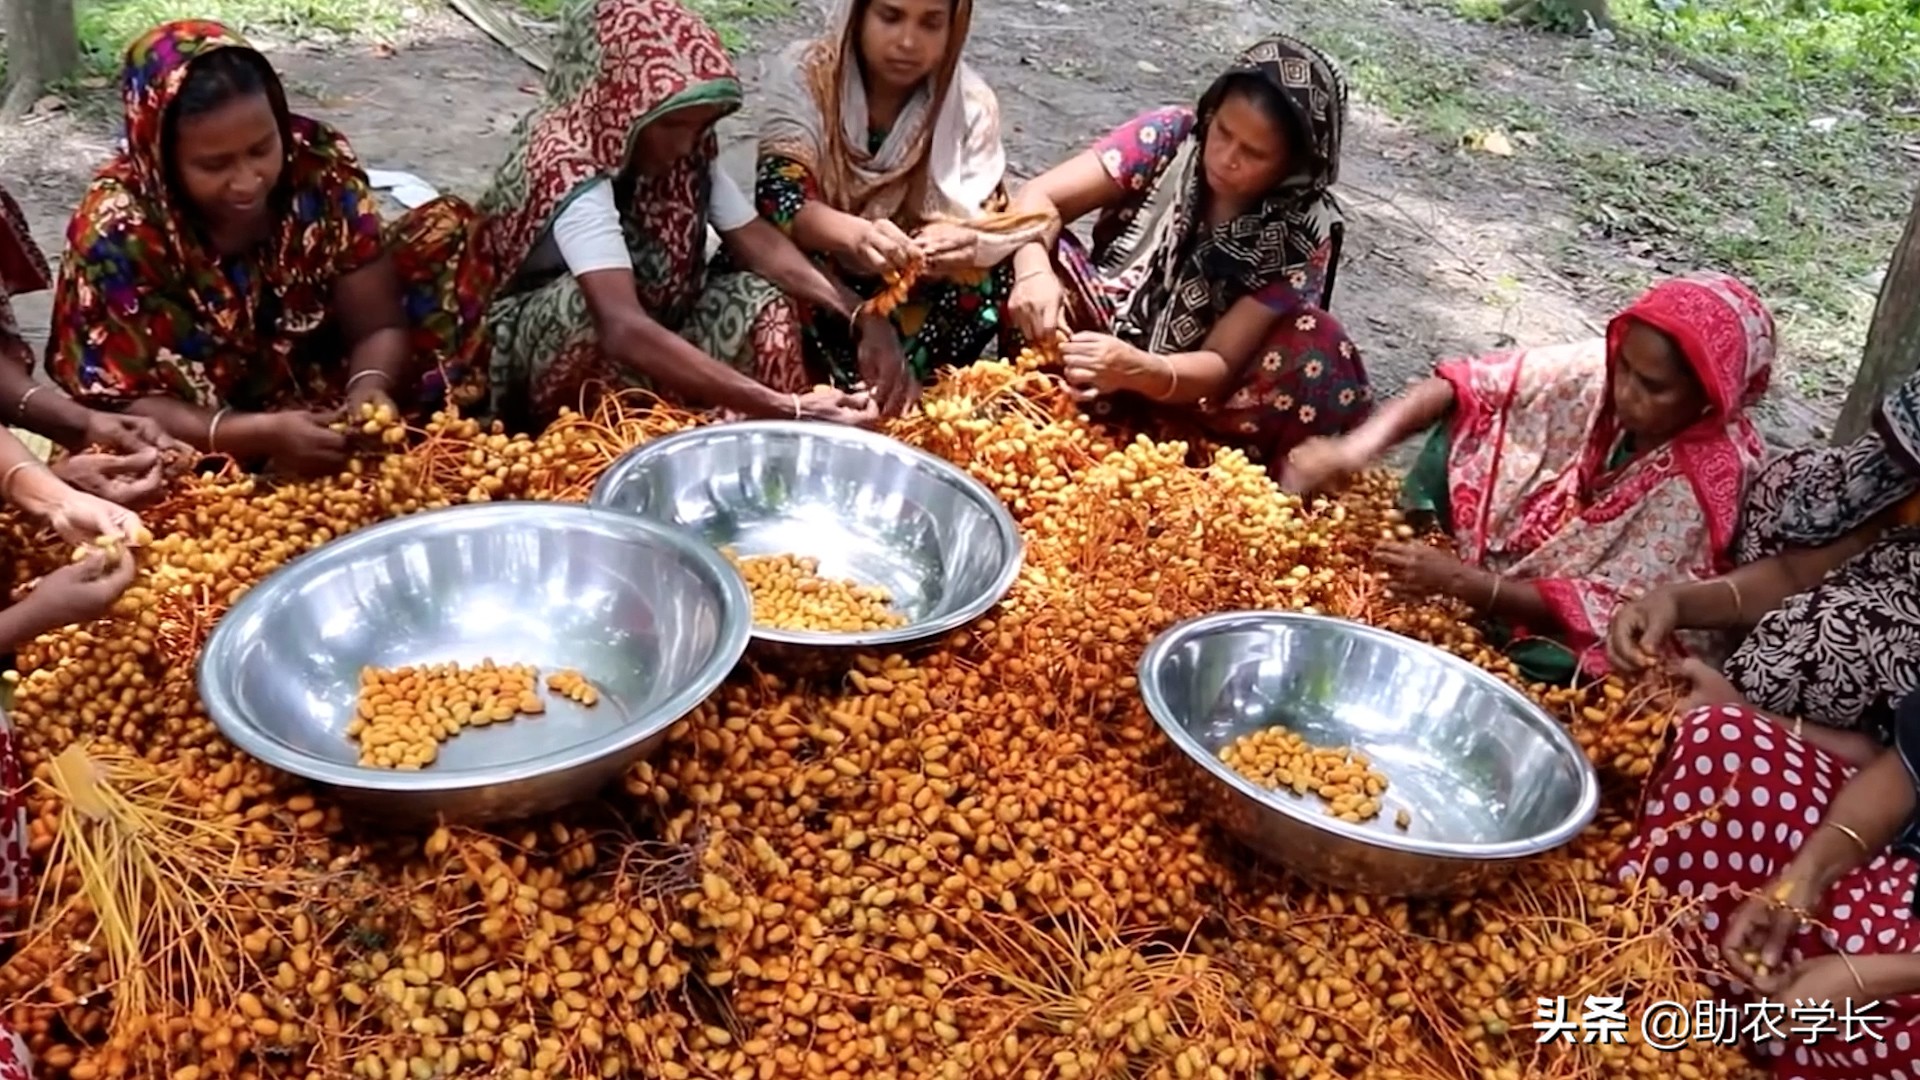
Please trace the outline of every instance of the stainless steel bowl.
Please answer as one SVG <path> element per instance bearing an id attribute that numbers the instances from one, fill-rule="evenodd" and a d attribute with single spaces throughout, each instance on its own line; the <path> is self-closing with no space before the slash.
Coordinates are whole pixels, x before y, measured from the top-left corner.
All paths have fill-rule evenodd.
<path id="1" fill-rule="evenodd" d="M 1596 812 L 1599 788 L 1595 770 L 1568 731 L 1513 689 L 1469 662 L 1431 646 L 1366 625 L 1328 617 L 1276 612 L 1236 612 L 1190 619 L 1163 632 L 1147 649 L 1138 667 L 1140 691 L 1158 725 L 1191 765 L 1194 780 L 1221 824 L 1254 851 L 1320 884 L 1381 895 L 1446 895 L 1480 888 L 1522 860 L 1563 845 L 1587 826 Z M 1290 729 L 1313 745 L 1362 751 L 1389 781 L 1379 816 L 1358 825 L 1331 817 L 1317 796 L 1270 791 L 1238 775 L 1220 760 L 1221 751 L 1240 736 L 1274 725 Z M 1404 832 L 1395 823 L 1401 809 L 1412 819 Z"/>
<path id="2" fill-rule="evenodd" d="M 229 740 L 259 760 L 335 790 L 343 800 L 409 823 L 443 817 L 473 823 L 537 814 L 591 795 L 633 761 L 657 749 L 670 725 L 691 711 L 724 680 L 747 646 L 750 600 L 739 574 L 711 549 L 684 535 L 633 517 L 568 504 L 523 502 L 465 506 L 407 516 L 354 533 L 284 565 L 241 597 L 216 627 L 202 653 L 197 683 L 210 716 Z M 442 745 L 437 763 L 414 773 L 362 767 L 344 731 L 354 713 L 360 669 L 482 659 L 539 665 L 542 674 L 573 667 L 595 684 L 602 699 L 591 709 L 546 692 L 546 713 L 463 732 Z"/>
<path id="3" fill-rule="evenodd" d="M 820 575 L 885 587 L 909 621 L 901 627 L 855 633 L 786 630 L 754 625 L 756 640 L 809 648 L 898 646 L 938 637 L 979 617 L 1004 597 L 1018 574 L 1024 548 L 1012 517 L 992 493 L 960 468 L 879 433 L 817 423 L 754 421 L 700 427 L 643 444 L 617 460 L 598 482 L 588 502 L 690 530 L 715 546 L 731 545 L 740 555 L 791 554 L 818 558 Z"/>

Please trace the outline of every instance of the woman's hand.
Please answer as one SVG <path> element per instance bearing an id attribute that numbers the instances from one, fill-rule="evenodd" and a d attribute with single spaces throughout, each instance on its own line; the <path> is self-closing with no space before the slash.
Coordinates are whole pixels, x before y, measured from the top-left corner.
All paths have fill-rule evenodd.
<path id="1" fill-rule="evenodd" d="M 1326 437 L 1310 438 L 1297 446 L 1287 455 L 1280 482 L 1282 490 L 1302 496 L 1312 495 L 1328 487 L 1336 485 L 1365 468 L 1369 462 L 1361 448 L 1348 438 L 1340 436 Z"/>
<path id="2" fill-rule="evenodd" d="M 1080 401 L 1124 391 L 1140 392 L 1142 387 L 1151 386 L 1157 391 L 1171 388 L 1166 362 L 1107 334 L 1080 331 L 1061 344 L 1061 352 L 1069 391 Z"/>
<path id="3" fill-rule="evenodd" d="M 332 430 L 330 425 L 342 419 L 341 411 L 311 412 L 295 410 L 265 415 L 262 419 L 272 427 L 264 445 L 265 455 L 275 469 L 303 477 L 311 477 L 337 473 L 347 465 L 351 443 L 348 435 Z"/>
<path id="4" fill-rule="evenodd" d="M 1674 665 L 1672 671 L 1675 676 L 1686 681 L 1691 691 L 1677 708 L 1676 714 L 1704 706 L 1725 705 L 1753 708 L 1751 704 L 1737 688 L 1718 670 L 1698 659 L 1689 658 Z"/>
<path id="5" fill-rule="evenodd" d="M 857 328 L 858 337 L 857 358 L 859 372 L 864 385 L 869 388 L 880 417 L 891 418 L 900 416 L 918 400 L 921 389 L 908 364 L 897 333 L 891 323 L 884 318 L 866 317 Z"/>
<path id="6" fill-rule="evenodd" d="M 797 395 L 796 408 L 802 419 L 863 427 L 873 424 L 880 416 L 879 408 L 867 393 L 848 394 L 830 387 L 820 387 L 808 393 Z"/>
<path id="7" fill-rule="evenodd" d="M 1415 542 L 1386 542 L 1375 547 L 1376 556 L 1392 575 L 1394 582 L 1418 594 L 1435 594 L 1470 599 L 1467 595 L 1472 584 L 1487 573 L 1464 562 L 1451 552 L 1425 543 Z"/>
<path id="8" fill-rule="evenodd" d="M 941 222 L 929 225 L 920 230 L 913 238 L 919 257 L 923 260 L 926 272 L 934 274 L 947 274 L 972 268 L 977 255 L 978 235 L 973 229 L 958 224 Z"/>
<path id="9" fill-rule="evenodd" d="M 89 409 L 83 436 L 86 445 L 106 446 L 132 456 L 150 448 L 159 453 L 163 465 L 170 474 L 183 470 L 197 459 L 198 453 L 186 443 L 167 434 L 157 421 L 149 418 Z"/>
<path id="10" fill-rule="evenodd" d="M 1617 610 L 1607 632 L 1607 653 L 1612 666 L 1628 674 L 1642 672 L 1655 665 L 1660 654 L 1667 650 L 1679 619 L 1678 597 L 1675 586 L 1660 586 Z"/>
<path id="11" fill-rule="evenodd" d="M 1039 345 L 1053 342 L 1066 328 L 1065 314 L 1066 300 L 1065 288 L 1055 273 L 1049 269 L 1029 272 L 1016 278 L 1007 299 L 1007 314 L 1014 327 L 1032 344 Z"/>
<path id="12" fill-rule="evenodd" d="M 376 412 L 383 408 L 397 418 L 399 411 L 390 395 L 389 381 L 384 373 L 365 373 L 348 389 L 345 400 L 346 417 L 356 425 L 367 415 L 366 410 L 370 405 Z"/>
<path id="13" fill-rule="evenodd" d="M 66 540 L 77 545 L 92 544 L 103 539 L 116 539 L 129 544 L 136 543 L 143 530 L 140 518 L 133 511 L 90 493 L 69 488 L 47 506 L 43 513 L 48 524 Z"/>
<path id="14" fill-rule="evenodd" d="M 1789 940 L 1802 923 L 1801 912 L 1810 912 L 1819 899 L 1813 876 L 1795 863 L 1758 891 L 1746 897 L 1729 918 L 1720 950 L 1729 971 L 1763 994 L 1780 984 L 1785 974 L 1780 967 Z"/>
<path id="15" fill-rule="evenodd" d="M 50 629 L 94 620 L 104 616 L 132 582 L 136 572 L 136 563 L 129 550 L 123 546 L 110 555 L 99 551 L 44 576 L 20 603 L 30 605 L 35 621 Z"/>
<path id="16" fill-rule="evenodd" d="M 918 250 L 913 240 L 897 226 L 887 219 L 872 221 L 862 219 L 855 227 L 856 231 L 844 254 L 844 259 L 855 271 L 870 275 L 879 275 L 889 271 L 900 272 L 911 266 L 918 256 Z"/>
<path id="17" fill-rule="evenodd" d="M 139 507 L 150 503 L 165 491 L 168 480 L 161 451 L 148 447 L 137 452 L 128 454 L 81 454 L 63 459 L 52 466 L 53 473 L 70 486 L 83 492 L 97 496 L 124 507 Z"/>

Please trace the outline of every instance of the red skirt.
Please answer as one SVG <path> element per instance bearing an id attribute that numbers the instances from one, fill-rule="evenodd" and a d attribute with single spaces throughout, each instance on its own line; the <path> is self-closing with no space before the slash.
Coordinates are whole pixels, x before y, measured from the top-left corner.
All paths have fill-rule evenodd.
<path id="1" fill-rule="evenodd" d="M 1680 895 L 1702 900 L 1690 943 L 1707 983 L 1731 999 L 1745 998 L 1750 991 L 1735 978 L 1714 971 L 1724 926 L 1744 897 L 1771 882 L 1820 823 L 1835 796 L 1856 769 L 1750 710 L 1710 705 L 1681 718 L 1665 762 L 1647 790 L 1636 838 L 1623 855 L 1618 871 L 1622 877 L 1644 873 Z M 1920 953 L 1920 920 L 1914 917 L 1912 899 L 1920 862 L 1884 851 L 1869 863 L 1848 873 L 1831 888 L 1814 915 L 1827 929 L 1802 928 L 1788 944 L 1788 964 L 1829 954 Z M 1754 1048 L 1769 1057 L 1776 1080 L 1920 1080 L 1920 995 L 1908 995 L 1878 1003 L 1873 1035 L 1847 1042 L 1835 1035 L 1808 1043 L 1798 1038 Z M 1700 815 L 1718 801 L 1718 822 Z"/>

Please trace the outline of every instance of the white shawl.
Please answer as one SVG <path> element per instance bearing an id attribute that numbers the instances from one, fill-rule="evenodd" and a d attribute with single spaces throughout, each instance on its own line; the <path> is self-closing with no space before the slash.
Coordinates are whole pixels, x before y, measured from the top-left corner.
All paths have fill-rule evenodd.
<path id="1" fill-rule="evenodd" d="M 826 37 L 792 44 L 779 55 L 762 88 L 765 115 L 760 134 L 761 153 L 789 157 L 813 173 L 829 205 L 874 221 L 903 213 L 917 220 L 977 218 L 1004 178 L 1006 159 L 1000 133 L 998 103 L 990 86 L 959 57 L 971 11 L 971 0 L 959 0 L 948 59 L 941 67 L 952 72 L 936 101 L 930 84 L 916 90 L 877 152 L 869 153 L 869 119 L 866 95 L 852 50 L 858 31 L 851 24 L 854 0 L 839 0 Z M 829 138 L 826 95 L 836 94 L 833 111 L 838 113 L 839 140 Z M 924 163 L 923 205 L 904 206 Z"/>

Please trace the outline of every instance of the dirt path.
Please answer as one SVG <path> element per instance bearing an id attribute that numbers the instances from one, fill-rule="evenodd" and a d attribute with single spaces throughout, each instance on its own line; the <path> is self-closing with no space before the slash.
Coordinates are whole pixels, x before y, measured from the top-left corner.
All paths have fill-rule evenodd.
<path id="1" fill-rule="evenodd" d="M 1339 185 L 1351 220 L 1334 309 L 1364 346 L 1378 389 L 1389 394 L 1423 373 L 1438 355 L 1560 340 L 1597 332 L 1649 260 L 1581 235 L 1559 183 L 1522 163 L 1473 157 L 1401 124 L 1357 93 Z M 1000 94 L 1011 163 L 1021 177 L 1043 169 L 1135 112 L 1159 104 L 1190 101 L 1235 48 L 1278 26 L 1303 34 L 1347 58 L 1409 41 L 1480 66 L 1480 79 L 1505 79 L 1531 98 L 1579 106 L 1556 72 L 1580 46 L 1518 35 L 1403 8 L 1389 0 L 1295 0 L 1283 21 L 1265 0 L 1129 0 L 1124 18 L 1114 18 L 1111 1 L 1011 0 L 982 6 L 969 54 Z M 265 42 L 299 109 L 336 124 L 350 135 L 367 166 L 413 171 L 446 190 L 473 196 L 483 186 L 503 149 L 504 134 L 531 101 L 538 74 L 454 17 L 433 16 L 390 56 L 357 45 L 326 50 Z M 50 255 L 91 169 L 109 154 L 116 131 L 111 90 L 103 87 L 73 108 L 0 133 L 0 162 Z M 749 86 L 749 109 L 724 130 L 728 166 L 744 177 L 751 164 L 752 92 L 764 55 L 751 48 L 740 62 Z M 1806 412 L 1791 403 L 1769 426 L 1776 442 L 1803 441 Z M 806 31 L 810 20 L 755 29 L 756 41 L 778 44 Z M 1585 109 L 1576 116 L 1635 138 L 1632 124 Z M 23 313 L 33 326 L 45 308 L 29 301 Z"/>

